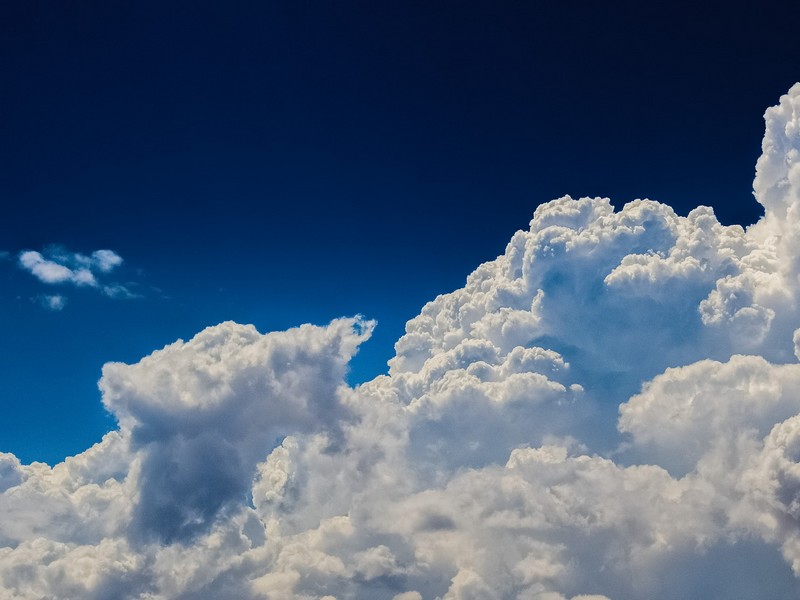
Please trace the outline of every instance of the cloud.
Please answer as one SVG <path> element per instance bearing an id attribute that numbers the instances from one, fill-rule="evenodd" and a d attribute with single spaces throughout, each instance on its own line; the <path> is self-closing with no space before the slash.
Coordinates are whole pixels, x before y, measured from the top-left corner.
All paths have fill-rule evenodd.
<path id="1" fill-rule="evenodd" d="M 123 259 L 113 251 L 105 249 L 94 251 L 88 261 L 90 265 L 94 264 L 99 271 L 106 273 L 111 271 L 122 263 Z"/>
<path id="2" fill-rule="evenodd" d="M 74 270 L 57 261 L 45 259 L 41 253 L 34 251 L 22 251 L 19 256 L 19 265 L 33 275 L 42 282 L 47 284 L 72 283 L 76 285 L 87 285 L 92 286 L 96 285 L 96 281 L 89 268 L 79 268 Z"/>
<path id="3" fill-rule="evenodd" d="M 33 275 L 42 283 L 49 285 L 61 285 L 70 284 L 77 287 L 97 288 L 102 294 L 112 298 L 132 298 L 137 296 L 127 286 L 119 283 L 101 283 L 99 277 L 109 274 L 123 263 L 123 258 L 113 251 L 106 249 L 97 250 L 88 255 L 71 252 L 58 246 L 51 246 L 42 253 L 32 250 L 25 250 L 18 254 L 18 266 Z M 43 307 L 53 310 L 62 310 L 66 302 L 66 297 L 62 294 L 41 296 Z"/>
<path id="4" fill-rule="evenodd" d="M 41 295 L 39 299 L 43 307 L 52 311 L 61 311 L 65 307 L 67 302 L 67 298 L 62 295 Z"/>
<path id="5" fill-rule="evenodd" d="M 800 592 L 800 318 L 797 281 L 800 250 L 800 83 L 766 113 L 767 128 L 753 188 L 765 216 L 750 228 L 721 225 L 707 206 L 683 216 L 652 200 L 634 201 L 616 212 L 607 199 L 566 197 L 538 206 L 528 230 L 515 233 L 501 257 L 477 267 L 462 289 L 439 296 L 406 325 L 388 373 L 353 389 L 344 382 L 349 361 L 375 325 L 358 317 L 262 335 L 252 327 L 225 322 L 155 352 L 135 364 L 107 363 L 100 384 L 104 404 L 119 425 L 92 448 L 53 467 L 0 454 L 0 587 L 13 598 L 329 598 L 586 600 L 690 597 L 795 598 Z M 81 268 L 96 276 L 117 266 L 110 256 L 65 260 L 33 253 L 26 259 L 43 277 L 70 283 Z"/>
<path id="6" fill-rule="evenodd" d="M 186 540 L 207 529 L 219 511 L 232 502 L 247 497 L 256 466 L 286 431 L 300 432 L 324 429 L 332 432 L 350 416 L 337 395 L 348 361 L 358 344 L 370 335 L 373 323 L 342 319 L 323 329 L 306 326 L 285 333 L 261 335 L 254 328 L 227 322 L 204 331 L 187 343 L 177 342 L 135 365 L 106 364 L 100 384 L 105 406 L 117 417 L 123 430 L 130 435 L 131 449 L 139 454 L 139 501 L 133 509 L 136 534 L 166 540 Z"/>

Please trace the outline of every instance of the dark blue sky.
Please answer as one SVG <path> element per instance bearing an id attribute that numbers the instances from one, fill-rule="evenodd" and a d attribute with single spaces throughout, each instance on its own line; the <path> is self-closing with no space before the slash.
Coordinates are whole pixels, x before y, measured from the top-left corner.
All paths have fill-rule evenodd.
<path id="1" fill-rule="evenodd" d="M 616 205 L 644 196 L 669 203 L 682 215 L 698 204 L 712 204 L 723 223 L 752 223 L 760 214 L 750 190 L 763 127 L 762 112 L 800 78 L 796 7 L 789 3 L 629 3 L 437 2 L 46 2 L 13 0 L 0 6 L 0 199 L 0 250 L 11 254 L 0 262 L 0 402 L 0 450 L 51 462 L 84 449 L 113 425 L 100 405 L 96 383 L 105 360 L 134 361 L 158 347 L 226 319 L 254 323 L 263 331 L 359 313 L 379 320 L 378 330 L 354 363 L 354 382 L 381 373 L 405 322 L 429 299 L 462 285 L 467 274 L 481 262 L 496 257 L 515 230 L 526 227 L 536 204 L 565 194 L 610 196 Z M 45 311 L 33 298 L 54 291 L 15 266 L 17 252 L 55 244 L 82 253 L 109 247 L 126 259 L 116 278 L 132 285 L 140 299 L 110 299 L 87 289 L 63 289 L 70 299 L 62 312 Z"/>

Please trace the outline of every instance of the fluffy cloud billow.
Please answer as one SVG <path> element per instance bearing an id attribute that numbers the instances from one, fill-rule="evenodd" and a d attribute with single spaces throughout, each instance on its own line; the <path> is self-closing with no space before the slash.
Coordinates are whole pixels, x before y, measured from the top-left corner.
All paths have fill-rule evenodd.
<path id="1" fill-rule="evenodd" d="M 753 189 L 766 214 L 755 226 L 722 226 L 706 206 L 679 217 L 669 206 L 642 199 L 615 211 L 608 199 L 565 197 L 537 207 L 529 230 L 515 233 L 502 256 L 475 269 L 463 288 L 436 298 L 408 323 L 387 374 L 354 388 L 344 383 L 349 361 L 375 325 L 359 317 L 263 335 L 251 327 L 226 322 L 156 352 L 133 365 L 107 364 L 100 383 L 104 403 L 119 425 L 94 447 L 55 466 L 21 464 L 12 454 L 0 454 L 0 598 L 274 599 L 497 599 L 582 600 L 697 597 L 796 598 L 800 592 L 800 236 L 800 87 L 798 83 L 766 115 L 766 130 Z M 33 257 L 29 269 L 40 278 L 67 276 Z"/>

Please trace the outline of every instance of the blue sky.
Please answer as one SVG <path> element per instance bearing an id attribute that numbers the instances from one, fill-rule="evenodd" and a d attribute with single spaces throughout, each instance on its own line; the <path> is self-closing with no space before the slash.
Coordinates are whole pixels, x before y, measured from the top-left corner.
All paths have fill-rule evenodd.
<path id="1" fill-rule="evenodd" d="M 514 230 L 525 229 L 536 205 L 564 194 L 609 196 L 617 206 L 642 196 L 668 203 L 682 215 L 699 203 L 712 205 L 722 223 L 752 223 L 761 213 L 750 192 L 762 129 L 761 114 L 799 76 L 800 64 L 792 21 L 755 5 L 628 7 L 614 12 L 592 2 L 559 7 L 512 2 L 374 3 L 169 2 L 103 3 L 10 2 L 1 9 L 2 126 L 0 249 L 8 253 L 0 263 L 0 396 L 5 414 L 0 423 L 1 447 L 25 460 L 58 461 L 87 447 L 115 425 L 100 405 L 97 381 L 105 361 L 133 362 L 157 348 L 225 320 L 253 323 L 263 332 L 360 313 L 379 322 L 372 339 L 354 360 L 350 381 L 362 381 L 382 372 L 406 323 L 428 299 L 461 286 L 473 267 L 500 254 Z M 21 250 L 44 251 L 53 245 L 82 254 L 109 248 L 125 259 L 108 280 L 131 286 L 136 298 L 110 298 L 92 288 L 43 284 L 17 265 Z M 41 296 L 58 294 L 68 299 L 61 311 L 43 309 Z"/>

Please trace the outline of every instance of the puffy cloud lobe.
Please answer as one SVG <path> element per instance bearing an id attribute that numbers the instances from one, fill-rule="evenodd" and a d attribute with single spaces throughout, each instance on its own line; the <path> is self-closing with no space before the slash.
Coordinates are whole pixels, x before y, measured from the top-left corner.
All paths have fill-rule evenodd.
<path id="1" fill-rule="evenodd" d="M 13 454 L 7 453 L 0 453 L 0 491 L 4 491 L 10 487 L 13 487 L 22 482 L 23 478 L 20 462 Z"/>
<path id="2" fill-rule="evenodd" d="M 374 324 L 353 318 L 263 335 L 251 327 L 226 322 L 155 352 L 134 365 L 106 364 L 100 384 L 104 403 L 120 424 L 97 445 L 57 466 L 23 465 L 12 455 L 0 454 L 0 587 L 9 598 L 324 598 L 600 600 L 614 598 L 686 598 L 702 589 L 707 597 L 794 598 L 800 591 L 800 315 L 797 310 L 797 230 L 800 84 L 766 113 L 767 129 L 753 189 L 766 214 L 754 227 L 722 226 L 705 206 L 683 217 L 658 202 L 638 200 L 615 212 L 608 199 L 562 198 L 537 207 L 529 231 L 515 233 L 502 256 L 477 268 L 462 289 L 437 297 L 409 322 L 386 375 L 352 389 L 343 382 L 349 360 Z M 93 256 L 91 264 L 59 263 L 68 269 L 112 270 L 113 256 Z"/>
<path id="3" fill-rule="evenodd" d="M 643 391 L 620 406 L 620 430 L 631 433 L 640 451 L 650 449 L 651 459 L 682 472 L 693 470 L 699 460 L 721 445 L 732 443 L 739 436 L 748 435 L 754 442 L 763 440 L 775 423 L 779 423 L 800 412 L 800 365 L 774 365 L 757 356 L 734 356 L 727 363 L 705 360 L 681 368 L 669 369 L 644 386 Z"/>
<path id="4" fill-rule="evenodd" d="M 800 528 L 798 524 L 800 517 L 800 415 L 795 415 L 774 427 L 765 441 L 760 453 L 752 459 L 742 478 L 745 501 L 743 514 L 758 516 L 752 526 L 765 536 L 781 544 L 783 554 L 796 575 L 800 576 Z"/>
<path id="5" fill-rule="evenodd" d="M 408 324 L 407 333 L 397 344 L 398 356 L 391 361 L 392 373 L 417 372 L 427 360 L 468 339 L 484 339 L 506 352 L 518 345 L 540 345 L 559 352 L 565 360 L 602 387 L 604 374 L 613 380 L 604 384 L 624 394 L 632 393 L 642 380 L 659 372 L 667 365 L 683 362 L 688 352 L 701 359 L 708 348 L 697 347 L 701 338 L 710 336 L 696 307 L 710 293 L 717 279 L 730 273 L 732 259 L 726 256 L 745 249 L 742 228 L 725 228 L 718 224 L 706 246 L 685 238 L 701 237 L 700 227 L 708 227 L 707 209 L 681 219 L 668 207 L 649 201 L 636 201 L 615 214 L 608 200 L 590 199 L 573 200 L 567 197 L 537 208 L 530 232 L 515 235 L 504 255 L 473 272 L 464 289 L 438 298 Z M 707 248 L 721 238 L 743 238 L 731 248 Z M 717 252 L 712 261 L 704 255 Z M 506 324 L 515 321 L 525 326 Z"/>
<path id="6" fill-rule="evenodd" d="M 798 97 L 800 97 L 800 83 L 796 83 L 786 95 L 782 96 L 778 105 L 770 108 L 765 112 L 766 131 L 762 144 L 762 153 L 757 162 L 755 179 L 753 187 L 757 199 L 766 208 L 768 224 L 777 227 L 780 223 L 796 224 L 798 214 L 798 200 L 800 200 L 800 113 L 798 109 Z"/>
<path id="7" fill-rule="evenodd" d="M 325 429 L 333 432 L 348 416 L 337 395 L 349 360 L 359 343 L 370 335 L 373 323 L 353 320 L 339 320 L 324 329 L 305 326 L 287 333 L 260 335 L 253 327 L 227 323 L 205 330 L 187 343 L 178 342 L 131 366 L 112 363 L 105 365 L 100 386 L 106 407 L 116 415 L 123 430 L 129 433 L 133 450 L 140 454 L 139 497 L 134 514 L 136 531 L 166 540 L 183 539 L 206 528 L 218 511 L 230 501 L 246 499 L 256 466 L 284 433 Z"/>
<path id="8" fill-rule="evenodd" d="M 95 265 L 98 270 L 105 273 L 109 272 L 121 264 L 122 264 L 123 260 L 120 256 L 111 250 L 103 249 L 93 252 L 88 260 L 83 257 L 79 257 L 83 260 L 87 260 L 90 265 Z"/>

